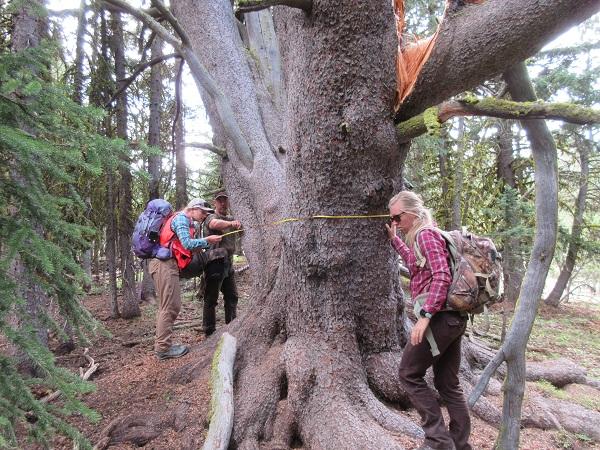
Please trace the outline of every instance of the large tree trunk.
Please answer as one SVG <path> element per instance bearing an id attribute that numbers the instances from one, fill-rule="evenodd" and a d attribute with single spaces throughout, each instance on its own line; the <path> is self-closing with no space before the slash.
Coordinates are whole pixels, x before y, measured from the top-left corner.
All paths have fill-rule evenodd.
<path id="1" fill-rule="evenodd" d="M 237 333 L 240 349 L 236 364 L 236 414 L 233 439 L 242 448 L 252 448 L 261 440 L 283 440 L 291 443 L 293 429 L 308 448 L 398 448 L 398 444 L 375 425 L 387 416 L 378 412 L 384 409 L 368 386 L 391 396 L 402 397 L 393 381 L 400 354 L 400 337 L 402 332 L 401 297 L 394 258 L 385 238 L 383 224 L 372 220 L 342 221 L 309 221 L 285 224 L 277 228 L 260 229 L 257 225 L 286 217 L 303 217 L 319 214 L 371 214 L 385 211 L 388 198 L 400 187 L 400 156 L 390 112 L 394 94 L 394 63 L 396 46 L 393 11 L 385 0 L 348 5 L 316 5 L 311 18 L 297 10 L 275 10 L 279 42 L 291 35 L 281 47 L 282 66 L 288 78 L 286 111 L 278 111 L 264 84 L 251 85 L 251 71 L 268 71 L 244 53 L 228 0 L 203 2 L 201 18 L 192 13 L 198 6 L 186 0 L 174 4 L 179 20 L 192 36 L 195 49 L 225 90 L 236 85 L 236 96 L 231 99 L 238 120 L 255 154 L 252 172 L 238 168 L 234 157 L 224 164 L 224 176 L 236 213 L 245 225 L 244 246 L 259 288 Z M 220 141 L 230 145 L 215 114 L 210 119 Z M 403 417 L 389 413 L 390 427 L 403 427 Z M 369 245 L 356 246 L 362 236 L 369 236 Z M 349 28 L 342 33 L 330 23 L 343 24 Z M 264 428 L 275 421 L 278 430 Z M 240 69 L 234 73 L 227 69 L 233 64 Z M 283 151 L 287 157 L 285 166 L 281 161 Z M 209 99 L 208 111 L 215 112 Z"/>
<path id="2" fill-rule="evenodd" d="M 123 318 L 139 317 L 141 313 L 136 292 L 133 254 L 131 250 L 131 237 L 133 230 L 133 220 L 131 215 L 132 203 L 132 178 L 130 164 L 129 150 L 125 150 L 121 157 L 120 169 L 119 216 L 118 227 L 123 299 L 121 314 Z M 117 81 L 118 89 L 126 78 L 126 65 L 124 52 L 123 29 L 120 13 L 112 13 L 111 27 L 112 31 L 112 47 L 115 63 L 115 74 Z M 127 96 L 125 90 L 116 97 L 116 128 L 117 136 L 127 142 L 128 137 L 127 128 Z"/>
<path id="3" fill-rule="evenodd" d="M 577 260 L 577 256 L 580 245 L 580 240 L 584 224 L 584 214 L 588 188 L 589 164 L 589 150 L 587 142 L 580 142 L 578 148 L 580 159 L 581 172 L 579 180 L 579 189 L 575 207 L 574 217 L 568 247 L 567 256 L 558 278 L 551 292 L 545 300 L 545 303 L 557 307 L 560 303 L 565 289 L 570 279 Z"/>

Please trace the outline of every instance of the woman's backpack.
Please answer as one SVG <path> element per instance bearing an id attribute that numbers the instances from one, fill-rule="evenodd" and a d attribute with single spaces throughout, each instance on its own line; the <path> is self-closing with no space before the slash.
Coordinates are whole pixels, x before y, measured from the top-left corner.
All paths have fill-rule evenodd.
<path id="1" fill-rule="evenodd" d="M 163 199 L 155 199 L 149 201 L 145 209 L 140 215 L 135 226 L 132 236 L 132 249 L 135 255 L 143 259 L 151 258 L 168 259 L 171 257 L 170 249 L 160 245 L 160 232 L 164 224 L 173 213 L 173 209 L 170 203 Z"/>
<path id="2" fill-rule="evenodd" d="M 464 231 L 455 230 L 448 232 L 435 229 L 444 239 L 450 255 L 449 262 L 452 277 L 452 281 L 448 291 L 446 306 L 447 309 L 475 314 L 483 312 L 486 305 L 503 301 L 503 275 L 501 263 L 502 258 L 491 239 L 483 237 Z M 417 261 L 417 265 L 422 265 L 425 260 L 416 242 L 414 248 Z"/>

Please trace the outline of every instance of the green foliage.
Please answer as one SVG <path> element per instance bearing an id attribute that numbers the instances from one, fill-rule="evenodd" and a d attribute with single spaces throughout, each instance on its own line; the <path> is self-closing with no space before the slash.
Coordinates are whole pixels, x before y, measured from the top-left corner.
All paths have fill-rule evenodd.
<path id="1" fill-rule="evenodd" d="M 442 226 L 448 222 L 453 192 L 456 188 L 457 170 L 461 170 L 464 181 L 460 192 L 462 225 L 474 232 L 488 235 L 502 242 L 509 237 L 519 236 L 525 244 L 531 241 L 533 226 L 533 204 L 531 200 L 523 197 L 532 181 L 532 174 L 529 160 L 520 171 L 520 185 L 518 190 L 508 188 L 498 179 L 495 135 L 490 120 L 475 119 L 465 119 L 466 130 L 461 144 L 453 136 L 452 123 L 448 124 L 449 132 L 439 136 L 421 136 L 413 141 L 412 150 L 407 161 L 407 177 L 414 186 L 414 190 L 422 195 L 427 205 L 431 208 L 438 223 Z M 440 167 L 440 158 L 446 158 L 448 179 L 442 181 Z M 521 218 L 516 227 L 508 225 L 506 221 L 508 216 Z M 448 186 L 449 192 L 442 191 L 444 186 Z M 459 167 L 458 157 L 462 158 Z M 518 164 L 514 167 L 519 172 Z"/>
<path id="2" fill-rule="evenodd" d="M 72 329 L 84 344 L 87 335 L 100 331 L 99 325 L 79 302 L 86 277 L 76 258 L 87 248 L 96 232 L 86 217 L 86 206 L 77 183 L 82 178 L 92 180 L 103 174 L 103 168 L 119 148 L 118 144 L 97 134 L 98 125 L 104 114 L 101 110 L 79 106 L 70 100 L 64 87 L 52 81 L 49 72 L 50 62 L 55 56 L 55 49 L 48 44 L 18 53 L 0 52 L 0 331 L 8 343 L 33 365 L 37 378 L 29 378 L 18 371 L 18 360 L 4 355 L 0 356 L 0 428 L 2 432 L 0 446 L 16 446 L 15 427 L 20 423 L 33 439 L 44 443 L 54 431 L 70 436 L 81 448 L 89 446 L 79 432 L 64 421 L 64 417 L 76 412 L 94 420 L 99 418 L 78 399 L 79 395 L 90 391 L 94 387 L 71 372 L 55 367 L 53 354 L 35 337 L 39 328 L 54 330 L 60 337 L 65 338 L 63 328 L 55 322 L 56 315 Z M 32 393 L 31 386 L 62 391 L 61 406 L 42 403 Z M 51 314 L 43 302 L 51 303 L 58 314 Z M 42 303 L 33 316 L 31 302 Z M 9 323 L 15 319 L 21 324 L 16 328 Z"/>

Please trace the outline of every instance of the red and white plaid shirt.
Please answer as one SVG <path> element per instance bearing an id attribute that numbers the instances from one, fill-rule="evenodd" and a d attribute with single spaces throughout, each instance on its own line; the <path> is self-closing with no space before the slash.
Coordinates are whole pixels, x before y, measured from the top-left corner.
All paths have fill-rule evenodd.
<path id="1" fill-rule="evenodd" d="M 427 313 L 435 314 L 445 307 L 446 298 L 452 279 L 448 262 L 449 255 L 444 238 L 438 233 L 431 229 L 424 229 L 417 234 L 417 243 L 426 263 L 423 267 L 418 267 L 415 253 L 397 235 L 391 242 L 394 249 L 399 253 L 406 264 L 410 274 L 410 290 L 413 301 L 420 293 L 429 292 L 423 308 Z"/>

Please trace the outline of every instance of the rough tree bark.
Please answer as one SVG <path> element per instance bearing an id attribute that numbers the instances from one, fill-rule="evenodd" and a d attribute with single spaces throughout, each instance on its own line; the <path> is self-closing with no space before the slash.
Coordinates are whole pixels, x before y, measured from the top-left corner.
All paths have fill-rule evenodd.
<path id="1" fill-rule="evenodd" d="M 589 157 L 590 151 L 586 142 L 579 142 L 578 149 L 580 160 L 581 171 L 579 181 L 579 189 L 575 207 L 574 217 L 569 241 L 566 259 L 558 278 L 552 290 L 545 300 L 546 304 L 557 307 L 560 303 L 565 289 L 570 279 L 577 260 L 577 256 L 580 245 L 580 240 L 584 224 L 584 214 L 588 188 L 589 164 Z"/>
<path id="2" fill-rule="evenodd" d="M 133 255 L 131 249 L 131 237 L 133 230 L 133 220 L 131 216 L 132 202 L 132 178 L 130 164 L 129 150 L 125 149 L 120 158 L 121 162 L 119 170 L 120 177 L 119 190 L 119 218 L 118 222 L 119 246 L 122 286 L 122 303 L 121 314 L 123 318 L 139 317 L 141 313 L 136 291 Z M 119 12 L 113 12 L 111 21 L 112 41 L 112 47 L 114 58 L 117 86 L 124 82 L 126 75 L 126 64 L 124 50 L 123 27 Z M 127 126 L 127 94 L 123 91 L 117 96 L 115 112 L 116 120 L 116 136 L 127 142 L 128 137 Z"/>
<path id="3" fill-rule="evenodd" d="M 392 114 L 395 85 L 394 63 L 397 46 L 393 8 L 386 0 L 313 2 L 311 13 L 283 7 L 260 12 L 260 27 L 247 27 L 249 48 L 245 49 L 229 0 L 179 0 L 171 3 L 178 23 L 163 13 L 180 33 L 182 54 L 190 66 L 204 99 L 218 144 L 228 152 L 222 170 L 234 210 L 244 225 L 244 248 L 253 272 L 253 289 L 247 315 L 226 327 L 237 338 L 239 350 L 235 362 L 235 412 L 232 447 L 254 450 L 265 445 L 288 447 L 294 442 L 308 448 L 402 448 L 393 434 L 423 435 L 420 429 L 402 414 L 387 408 L 380 399 L 407 405 L 406 397 L 396 382 L 403 338 L 403 303 L 395 257 L 386 241 L 382 223 L 369 220 L 308 220 L 267 227 L 263 226 L 285 217 L 305 217 L 317 214 L 364 214 L 385 212 L 389 197 L 401 188 L 401 171 L 408 144 L 398 145 Z M 423 79 L 398 117 L 409 118 L 453 94 L 468 88 L 535 52 L 549 37 L 598 10 L 597 2 L 554 0 L 538 7 L 539 1 L 489 0 L 481 6 L 467 8 L 451 19 Z M 256 45 L 264 45 L 281 57 L 280 65 L 268 64 Z M 203 370 L 204 359 L 185 369 L 188 380 Z M 206 341 L 206 348 L 214 348 L 216 337 Z M 514 20 L 522 14 L 534 16 L 528 20 Z M 460 55 L 462 62 L 445 63 Z M 277 83 L 278 66 L 283 74 Z M 366 238 L 369 244 L 356 245 Z"/>

